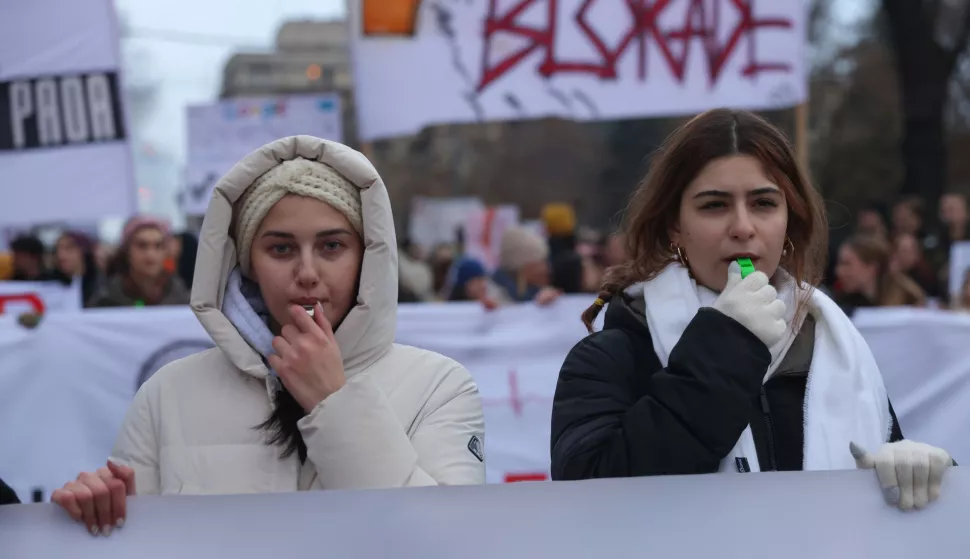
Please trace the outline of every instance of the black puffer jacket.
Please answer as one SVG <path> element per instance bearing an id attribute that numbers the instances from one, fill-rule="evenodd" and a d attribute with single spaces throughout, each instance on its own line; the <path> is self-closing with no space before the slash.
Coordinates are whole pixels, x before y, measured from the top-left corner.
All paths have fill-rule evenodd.
<path id="1" fill-rule="evenodd" d="M 722 460 L 732 449 L 747 425 L 751 425 L 761 471 L 803 469 L 804 396 L 814 343 L 814 320 L 808 319 L 774 375 L 767 383 L 761 385 L 771 359 L 767 346 L 738 322 L 715 310 L 705 307 L 695 316 L 672 351 L 665 370 L 658 359 L 642 311 L 642 300 L 616 297 L 607 310 L 604 330 L 587 337 L 573 348 L 561 368 L 553 406 L 551 442 L 552 479 L 560 480 L 671 474 L 714 473 Z M 893 416 L 892 442 L 903 438 L 890 405 Z"/>

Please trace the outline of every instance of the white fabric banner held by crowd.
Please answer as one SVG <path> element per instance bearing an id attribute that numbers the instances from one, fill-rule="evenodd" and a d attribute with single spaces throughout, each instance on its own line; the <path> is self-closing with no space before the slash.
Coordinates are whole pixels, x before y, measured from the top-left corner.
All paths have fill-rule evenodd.
<path id="1" fill-rule="evenodd" d="M 155 309 L 112 309 L 49 314 L 35 331 L 21 328 L 14 317 L 0 316 L 0 425 L 30 425 L 29 429 L 0 429 L 0 475 L 26 501 L 38 487 L 45 496 L 81 471 L 90 471 L 102 465 L 112 448 L 128 404 L 141 382 L 170 361 L 214 346 L 188 308 Z M 465 365 L 477 380 L 486 420 L 485 451 L 488 483 L 548 480 L 551 406 L 559 369 L 570 348 L 586 334 L 577 316 L 589 303 L 588 297 L 567 297 L 548 309 L 526 304 L 489 313 L 476 304 L 401 305 L 399 313 L 397 341 L 444 353 Z M 970 449 L 964 427 L 970 423 L 970 361 L 964 347 L 970 336 L 970 316 L 922 310 L 888 309 L 861 313 L 855 320 L 878 361 L 905 436 L 945 448 L 959 463 L 970 461 Z"/>

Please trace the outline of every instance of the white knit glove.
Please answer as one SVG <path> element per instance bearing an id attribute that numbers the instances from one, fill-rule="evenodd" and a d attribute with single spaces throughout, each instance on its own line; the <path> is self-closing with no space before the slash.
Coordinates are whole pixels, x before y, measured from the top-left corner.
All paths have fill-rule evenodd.
<path id="1" fill-rule="evenodd" d="M 770 285 L 768 277 L 762 272 L 755 271 L 742 280 L 740 266 L 736 261 L 729 264 L 727 284 L 715 302 L 713 308 L 732 318 L 744 326 L 762 341 L 769 348 L 781 340 L 786 331 L 787 326 L 783 318 L 786 311 L 785 303 L 777 298 L 777 291 Z"/>
<path id="2" fill-rule="evenodd" d="M 904 510 L 915 508 L 922 509 L 939 497 L 944 473 L 952 464 L 952 459 L 946 451 L 930 445 L 906 440 L 885 444 L 874 454 L 870 454 L 854 443 L 850 443 L 850 451 L 860 469 L 875 469 L 885 498 L 888 503 Z"/>

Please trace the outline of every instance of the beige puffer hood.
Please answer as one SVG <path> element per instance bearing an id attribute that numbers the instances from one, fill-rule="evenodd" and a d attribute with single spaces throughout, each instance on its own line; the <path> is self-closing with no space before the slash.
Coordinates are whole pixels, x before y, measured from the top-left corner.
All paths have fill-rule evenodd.
<path id="1" fill-rule="evenodd" d="M 191 296 L 191 306 L 204 328 L 237 368 L 257 378 L 264 378 L 268 372 L 259 353 L 249 345 L 221 310 L 230 273 L 237 264 L 236 245 L 230 234 L 234 203 L 258 177 L 285 161 L 300 157 L 329 165 L 360 188 L 363 219 L 364 253 L 357 303 L 335 333 L 344 361 L 345 372 L 348 378 L 375 361 L 390 349 L 395 336 L 398 289 L 398 262 L 397 245 L 389 198 L 384 184 L 373 165 L 361 153 L 341 144 L 309 136 L 294 136 L 272 142 L 255 151 L 236 164 L 216 185 L 203 222 Z"/>

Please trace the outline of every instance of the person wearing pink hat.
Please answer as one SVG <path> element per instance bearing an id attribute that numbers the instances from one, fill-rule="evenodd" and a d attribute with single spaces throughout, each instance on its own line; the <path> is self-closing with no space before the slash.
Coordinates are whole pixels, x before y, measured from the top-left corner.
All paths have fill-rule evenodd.
<path id="1" fill-rule="evenodd" d="M 103 287 L 88 303 L 88 307 L 137 307 L 163 305 L 187 305 L 189 301 L 189 292 L 179 277 L 168 272 L 164 265 L 170 226 L 163 220 L 150 216 L 133 216 L 125 225 L 117 255 L 110 266 L 111 276 Z"/>

